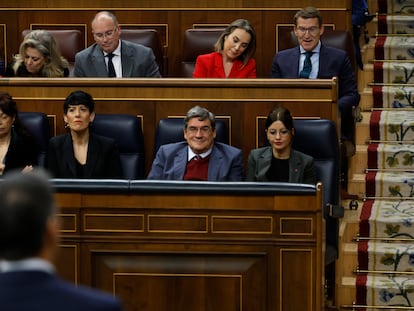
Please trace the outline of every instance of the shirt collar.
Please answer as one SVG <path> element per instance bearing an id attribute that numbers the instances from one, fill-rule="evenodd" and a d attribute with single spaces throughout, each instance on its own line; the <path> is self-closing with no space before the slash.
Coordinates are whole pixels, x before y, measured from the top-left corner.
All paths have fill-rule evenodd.
<path id="1" fill-rule="evenodd" d="M 112 53 L 113 54 L 116 56 L 120 56 L 121 54 L 121 40 L 119 40 L 119 43 L 117 47 Z M 108 53 L 104 51 L 103 50 L 104 57 L 107 57 L 105 56 L 109 54 Z"/>
<path id="2" fill-rule="evenodd" d="M 321 43 L 320 39 L 317 45 L 312 51 L 314 53 L 320 53 Z M 306 51 L 300 44 L 299 48 L 300 46 L 300 50 L 301 54 L 307 53 L 306 52 Z"/>
<path id="3" fill-rule="evenodd" d="M 0 260 L 0 272 L 7 272 L 24 271 L 33 270 L 40 271 L 44 271 L 52 274 L 55 273 L 55 269 L 53 265 L 49 262 L 40 258 L 32 258 L 28 258 L 20 260 L 16 260 L 12 261 L 8 260 Z"/>
<path id="4" fill-rule="evenodd" d="M 211 148 L 207 151 L 203 153 L 199 154 L 194 153 L 190 147 L 188 145 L 188 157 L 187 161 L 189 162 L 190 161 L 195 157 L 198 155 L 202 158 L 204 158 L 210 155 L 212 151 L 212 148 Z"/>

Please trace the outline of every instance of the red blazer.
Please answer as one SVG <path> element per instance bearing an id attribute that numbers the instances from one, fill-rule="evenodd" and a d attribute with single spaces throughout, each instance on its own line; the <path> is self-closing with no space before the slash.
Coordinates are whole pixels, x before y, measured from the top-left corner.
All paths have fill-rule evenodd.
<path id="1" fill-rule="evenodd" d="M 207 54 L 201 55 L 197 57 L 193 78 L 226 78 L 224 70 L 223 62 L 221 53 L 216 52 Z M 255 60 L 251 58 L 248 62 L 244 67 L 241 61 L 237 59 L 234 62 L 230 73 L 228 78 L 256 78 L 256 64 Z"/>

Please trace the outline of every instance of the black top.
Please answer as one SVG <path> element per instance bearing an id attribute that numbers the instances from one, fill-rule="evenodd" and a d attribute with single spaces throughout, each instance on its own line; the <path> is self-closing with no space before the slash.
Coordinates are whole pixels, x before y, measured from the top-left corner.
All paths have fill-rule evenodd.
<path id="1" fill-rule="evenodd" d="M 34 166 L 38 164 L 38 160 L 39 148 L 36 143 L 34 139 L 30 136 L 18 133 L 16 130 L 12 129 L 12 136 L 9 147 L 4 159 L 5 168 L 3 173 L 6 173 L 11 170 L 17 169 L 22 170 L 25 166 L 30 165 Z"/>
<path id="2" fill-rule="evenodd" d="M 269 169 L 266 174 L 266 175 L 269 181 L 286 182 L 290 181 L 289 180 L 289 159 L 280 159 L 273 157 L 272 156 L 271 164 Z"/>
<path id="3" fill-rule="evenodd" d="M 4 76 L 7 77 L 34 77 L 26 68 L 23 62 L 18 68 L 16 74 L 13 69 L 14 62 L 7 66 Z M 64 76 L 64 77 L 68 77 L 69 75 L 69 68 L 62 68 Z"/>
<path id="4" fill-rule="evenodd" d="M 79 169 L 74 154 L 72 138 L 70 133 L 52 137 L 49 142 L 47 157 L 47 167 L 53 177 L 58 178 L 109 178 L 123 178 L 122 169 L 119 152 L 114 140 L 109 138 L 90 133 L 89 140 L 86 163 L 83 169 L 83 173 L 79 173 Z M 78 176 L 80 174 L 83 176 Z"/>

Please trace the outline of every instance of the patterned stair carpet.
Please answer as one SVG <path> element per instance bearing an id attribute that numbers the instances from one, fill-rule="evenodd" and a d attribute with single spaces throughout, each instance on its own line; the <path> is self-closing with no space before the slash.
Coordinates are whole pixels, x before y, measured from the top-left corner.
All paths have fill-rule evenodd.
<path id="1" fill-rule="evenodd" d="M 396 84 L 414 84 L 414 62 L 394 61 L 374 61 L 374 79 L 375 83 Z"/>
<path id="2" fill-rule="evenodd" d="M 402 143 L 407 142 L 414 143 L 414 109 L 407 110 L 405 109 L 395 109 L 391 110 L 376 110 L 371 113 L 370 124 L 370 134 L 371 140 L 390 142 L 398 142 Z"/>
<path id="3" fill-rule="evenodd" d="M 361 212 L 359 226 L 358 260 L 355 304 L 370 307 L 365 310 L 414 310 L 414 103 L 414 0 L 378 0 L 378 34 L 376 38 L 374 68 L 374 84 L 372 91 L 374 102 L 370 120 L 370 139 L 368 147 L 368 159 L 366 177 L 366 196 Z"/>
<path id="4" fill-rule="evenodd" d="M 373 237 L 383 239 L 389 242 L 391 239 L 395 239 L 393 243 L 401 243 L 396 240 L 404 240 L 414 238 L 413 224 L 414 216 L 414 205 L 412 200 L 405 200 L 383 199 L 381 200 L 369 199 L 364 202 L 364 206 L 360 218 L 360 237 L 368 238 Z M 365 240 L 361 243 L 369 242 L 371 250 L 381 249 L 385 243 L 381 240 L 375 241 L 369 240 Z M 358 264 L 361 269 L 367 269 L 368 265 L 371 268 L 382 264 L 374 260 L 368 263 L 364 260 Z M 409 243 L 407 247 L 414 246 L 413 243 Z M 381 255 L 376 255 L 377 258 L 381 258 Z M 382 268 L 381 270 L 390 270 L 388 269 Z"/>
<path id="5" fill-rule="evenodd" d="M 378 13 L 381 14 L 414 14 L 414 1 L 412 0 L 382 0 L 378 0 Z"/>
<path id="6" fill-rule="evenodd" d="M 372 142 L 368 147 L 368 169 L 395 170 L 399 169 L 404 170 L 412 170 L 414 162 L 414 144 L 401 144 L 381 143 L 377 144 Z"/>
<path id="7" fill-rule="evenodd" d="M 374 108 L 379 108 L 383 109 L 392 108 L 414 108 L 414 86 L 404 85 L 395 85 L 391 86 L 374 86 L 373 90 Z"/>
<path id="8" fill-rule="evenodd" d="M 375 42 L 375 60 L 414 60 L 414 36 L 383 36 L 378 36 Z"/>

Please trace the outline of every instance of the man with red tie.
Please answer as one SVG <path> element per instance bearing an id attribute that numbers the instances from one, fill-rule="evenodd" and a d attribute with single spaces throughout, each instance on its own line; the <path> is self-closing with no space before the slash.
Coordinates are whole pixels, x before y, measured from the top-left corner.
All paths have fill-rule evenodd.
<path id="1" fill-rule="evenodd" d="M 184 121 L 184 137 L 186 141 L 163 145 L 159 149 L 154 159 L 148 179 L 171 180 L 188 180 L 223 181 L 241 181 L 243 168 L 242 153 L 240 149 L 221 143 L 215 141 L 216 134 L 215 119 L 214 114 L 199 106 L 195 106 L 188 111 Z"/>

